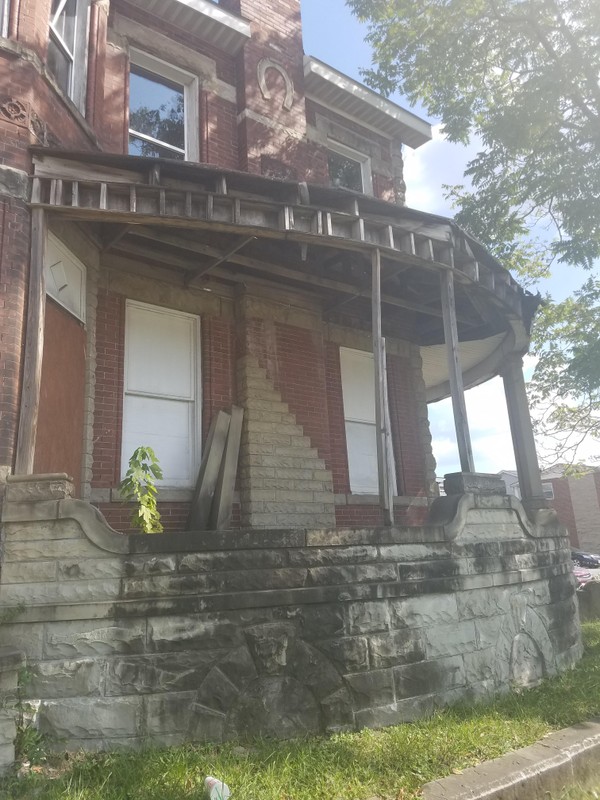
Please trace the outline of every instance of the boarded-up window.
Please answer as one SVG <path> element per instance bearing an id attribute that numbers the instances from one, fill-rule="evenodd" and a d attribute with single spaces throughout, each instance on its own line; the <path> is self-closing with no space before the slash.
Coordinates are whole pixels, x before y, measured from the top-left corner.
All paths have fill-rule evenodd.
<path id="1" fill-rule="evenodd" d="M 164 474 L 163 485 L 174 487 L 188 487 L 194 484 L 200 453 L 199 430 L 200 403 L 199 398 L 199 318 L 192 315 L 129 301 L 126 311 L 125 352 L 125 382 L 121 472 L 125 473 L 130 456 L 138 446 L 150 446 L 155 450 Z"/>

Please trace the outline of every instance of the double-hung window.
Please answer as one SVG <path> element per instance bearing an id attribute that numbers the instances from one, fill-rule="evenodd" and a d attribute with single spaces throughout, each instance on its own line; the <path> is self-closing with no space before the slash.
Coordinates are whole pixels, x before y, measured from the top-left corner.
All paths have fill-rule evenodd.
<path id="1" fill-rule="evenodd" d="M 85 107 L 87 68 L 87 51 L 89 0 L 52 0 L 49 35 L 47 66 L 62 90 L 75 104 L 83 114 Z"/>
<path id="2" fill-rule="evenodd" d="M 331 186 L 349 189 L 366 194 L 373 194 L 371 160 L 368 156 L 330 139 L 328 146 L 328 167 Z"/>
<path id="3" fill-rule="evenodd" d="M 198 91 L 199 87 L 197 77 L 166 62 L 142 52 L 133 50 L 130 54 L 129 111 L 129 154 L 138 156 L 171 158 L 199 161 Z"/>
<path id="4" fill-rule="evenodd" d="M 377 494 L 379 490 L 375 396 L 375 369 L 373 353 L 346 348 L 340 348 L 340 360 L 350 487 L 352 494 Z M 389 466 L 395 495 L 396 491 L 396 479 L 392 453 L 390 452 L 391 461 Z"/>
<path id="5" fill-rule="evenodd" d="M 164 477 L 160 484 L 167 487 L 185 488 L 194 486 L 200 455 L 200 358 L 200 319 L 194 315 L 128 300 L 126 309 L 124 398 L 121 471 L 124 476 L 130 456 L 140 445 L 153 447 L 160 462 Z"/>

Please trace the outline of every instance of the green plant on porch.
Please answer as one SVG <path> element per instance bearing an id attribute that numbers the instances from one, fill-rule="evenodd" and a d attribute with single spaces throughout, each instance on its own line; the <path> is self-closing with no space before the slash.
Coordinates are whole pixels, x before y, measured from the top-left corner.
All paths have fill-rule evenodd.
<path id="1" fill-rule="evenodd" d="M 154 450 L 147 446 L 140 446 L 134 452 L 129 460 L 126 474 L 119 487 L 120 494 L 127 501 L 134 501 L 137 505 L 131 517 L 131 525 L 145 533 L 163 533 L 163 527 L 160 521 L 161 516 L 157 508 L 157 497 L 156 480 L 163 479 L 163 474 Z"/>

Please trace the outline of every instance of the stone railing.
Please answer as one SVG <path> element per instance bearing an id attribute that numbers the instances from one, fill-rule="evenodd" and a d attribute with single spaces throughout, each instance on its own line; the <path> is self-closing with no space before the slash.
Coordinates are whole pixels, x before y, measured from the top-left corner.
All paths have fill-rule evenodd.
<path id="1" fill-rule="evenodd" d="M 514 497 L 468 493 L 438 500 L 432 514 L 437 523 L 419 527 L 349 530 L 252 530 L 125 536 L 111 530 L 93 506 L 70 498 L 72 487 L 63 475 L 9 480 L 3 514 L 2 607 L 15 608 L 15 616 L 0 629 L 4 644 L 25 650 L 31 676 L 27 691 L 38 708 L 37 722 L 41 730 L 60 740 L 60 748 L 107 748 L 121 744 L 221 740 L 250 733 L 283 736 L 385 725 L 409 720 L 460 699 L 486 697 L 515 685 L 527 686 L 574 664 L 582 653 L 568 541 L 551 512 L 544 511 L 531 523 Z"/>

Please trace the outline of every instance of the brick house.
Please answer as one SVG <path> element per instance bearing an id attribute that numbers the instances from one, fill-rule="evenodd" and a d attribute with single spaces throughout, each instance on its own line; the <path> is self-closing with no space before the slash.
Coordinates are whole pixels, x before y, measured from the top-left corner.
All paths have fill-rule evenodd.
<path id="1" fill-rule="evenodd" d="M 2 0 L 0 222 L 2 241 L 0 343 L 0 469 L 3 473 L 68 473 L 74 477 L 79 497 L 96 504 L 116 530 L 126 530 L 129 513 L 115 492 L 130 454 L 140 443 L 154 446 L 165 472 L 159 500 L 166 530 L 183 527 L 208 430 L 217 411 L 239 404 L 245 412 L 232 525 L 258 528 L 358 526 L 423 521 L 437 489 L 426 405 L 452 394 L 463 472 L 474 472 L 464 405 L 463 389 L 503 374 L 524 500 L 543 503 L 520 365 L 535 303 L 482 247 L 449 220 L 404 207 L 402 147 L 420 147 L 431 138 L 428 123 L 303 52 L 299 0 Z"/>
<path id="2" fill-rule="evenodd" d="M 600 472 L 599 468 L 589 467 L 585 474 L 578 476 L 569 476 L 566 472 L 566 464 L 558 464 L 552 467 L 542 470 L 541 475 L 544 494 L 549 504 L 557 513 L 559 520 L 566 528 L 573 546 L 596 553 L 600 551 Z M 504 471 L 500 474 L 506 485 L 508 493 L 520 496 L 517 472 Z"/>

